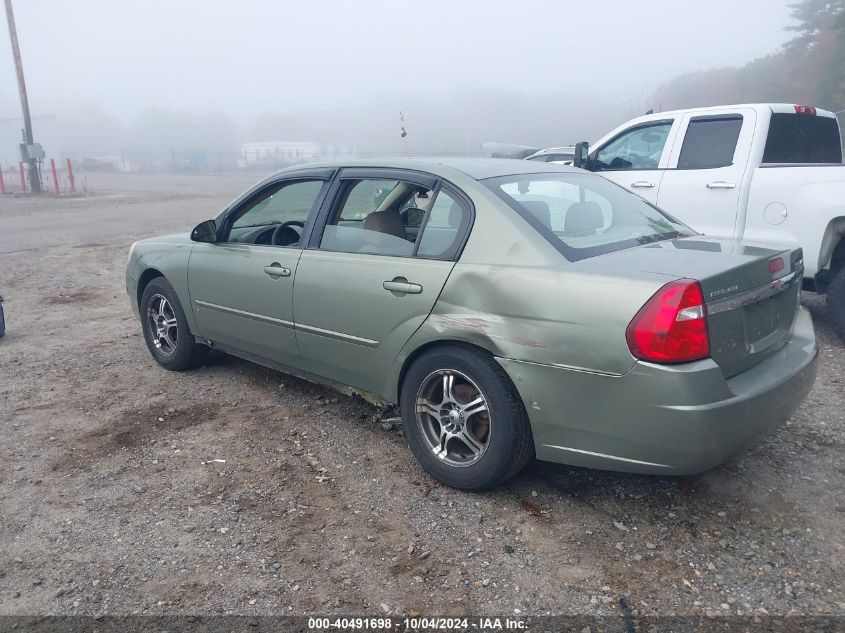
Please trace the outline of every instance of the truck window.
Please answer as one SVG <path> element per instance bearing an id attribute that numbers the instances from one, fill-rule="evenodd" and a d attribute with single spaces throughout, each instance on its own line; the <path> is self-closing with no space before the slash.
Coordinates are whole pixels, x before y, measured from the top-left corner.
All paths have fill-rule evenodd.
<path id="1" fill-rule="evenodd" d="M 640 125 L 622 133 L 599 149 L 594 162 L 596 170 L 638 170 L 657 169 L 667 138 L 672 127 L 672 121 L 668 120 L 646 125 Z"/>
<path id="2" fill-rule="evenodd" d="M 842 146 L 837 120 L 832 117 L 805 114 L 773 113 L 771 119 L 768 135 L 764 152 L 763 163 L 781 163 L 785 164 L 804 163 L 842 163 Z"/>
<path id="3" fill-rule="evenodd" d="M 743 120 L 741 115 L 727 115 L 729 116 L 697 117 L 691 119 L 686 132 L 678 163 L 678 169 L 705 169 L 723 167 L 732 164 L 737 143 Z"/>

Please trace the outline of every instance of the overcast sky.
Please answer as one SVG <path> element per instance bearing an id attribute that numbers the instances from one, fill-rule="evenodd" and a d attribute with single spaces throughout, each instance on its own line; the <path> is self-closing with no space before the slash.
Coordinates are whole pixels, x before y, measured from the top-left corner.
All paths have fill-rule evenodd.
<path id="1" fill-rule="evenodd" d="M 609 0 L 586 2 L 525 0 L 319 1 L 239 0 L 13 0 L 33 115 L 59 114 L 63 107 L 95 102 L 125 121 L 152 106 L 164 106 L 203 113 L 220 109 L 242 121 L 267 111 L 337 108 L 364 103 L 385 94 L 416 94 L 432 99 L 466 89 L 495 88 L 526 94 L 566 92 L 583 87 L 624 100 L 648 95 L 658 84 L 682 72 L 743 63 L 773 51 L 790 37 L 788 0 Z M 19 105 L 6 25 L 0 31 L 0 118 L 19 116 Z"/>

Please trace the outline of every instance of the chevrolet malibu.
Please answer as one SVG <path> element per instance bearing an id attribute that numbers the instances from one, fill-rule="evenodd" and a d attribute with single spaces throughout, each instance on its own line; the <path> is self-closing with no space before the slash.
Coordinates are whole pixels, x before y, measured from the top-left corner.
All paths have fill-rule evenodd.
<path id="1" fill-rule="evenodd" d="M 357 393 L 373 402 L 397 404 L 412 452 L 432 477 L 457 488 L 483 490 L 517 474 L 532 457 L 571 465 L 641 473 L 690 474 L 709 469 L 760 440 L 788 419 L 807 394 L 815 378 L 817 349 L 811 317 L 799 301 L 802 272 L 802 250 L 702 237 L 669 215 L 605 179 L 577 169 L 529 161 L 478 159 L 431 161 L 400 159 L 300 166 L 281 171 L 256 185 L 190 234 L 140 240 L 131 247 L 126 274 L 127 291 L 152 357 L 166 369 L 180 371 L 200 366 L 212 350 L 220 350 L 303 378 Z"/>

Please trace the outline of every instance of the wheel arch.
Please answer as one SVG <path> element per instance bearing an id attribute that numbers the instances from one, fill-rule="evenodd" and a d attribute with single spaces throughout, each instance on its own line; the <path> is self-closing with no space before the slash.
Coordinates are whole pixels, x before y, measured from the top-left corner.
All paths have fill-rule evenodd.
<path id="1" fill-rule="evenodd" d="M 140 310 L 141 301 L 144 291 L 148 284 L 154 279 L 159 277 L 163 277 L 166 279 L 165 275 L 158 269 L 150 267 L 144 270 L 139 277 L 136 289 L 136 300 Z"/>
<path id="2" fill-rule="evenodd" d="M 407 372 L 417 359 L 431 350 L 443 347 L 454 346 L 477 350 L 493 356 L 497 355 L 492 350 L 483 345 L 470 341 L 454 338 L 445 338 L 426 341 L 414 348 L 407 354 L 402 362 L 391 388 L 391 400 L 399 405 L 402 387 Z"/>
<path id="3" fill-rule="evenodd" d="M 825 229 L 821 242 L 819 257 L 819 271 L 829 267 L 834 274 L 840 269 L 845 266 L 845 216 L 840 216 L 832 219 Z"/>
<path id="4" fill-rule="evenodd" d="M 842 235 L 833 250 L 831 258 L 830 267 L 834 274 L 838 273 L 841 269 L 845 268 L 845 235 Z"/>

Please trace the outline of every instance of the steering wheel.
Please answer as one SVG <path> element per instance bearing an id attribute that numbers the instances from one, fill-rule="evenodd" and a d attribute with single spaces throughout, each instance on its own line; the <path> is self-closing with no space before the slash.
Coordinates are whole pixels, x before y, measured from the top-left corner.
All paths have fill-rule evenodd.
<path id="1" fill-rule="evenodd" d="M 290 227 L 297 226 L 304 229 L 304 222 L 294 220 L 284 222 L 275 228 L 270 241 L 271 245 L 284 246 L 298 242 L 301 236 L 299 232 Z"/>
<path id="2" fill-rule="evenodd" d="M 657 162 L 649 156 L 644 156 L 632 154 L 627 157 L 633 168 L 638 169 L 657 169 Z"/>
<path id="3" fill-rule="evenodd" d="M 645 163 L 641 156 L 634 154 L 628 154 L 625 158 L 630 164 L 632 168 L 645 168 Z"/>

